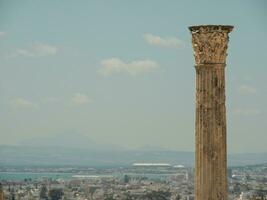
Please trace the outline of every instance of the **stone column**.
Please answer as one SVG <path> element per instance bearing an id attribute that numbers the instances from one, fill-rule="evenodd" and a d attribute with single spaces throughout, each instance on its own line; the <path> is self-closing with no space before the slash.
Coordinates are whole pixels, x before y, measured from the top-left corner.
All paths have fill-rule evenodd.
<path id="1" fill-rule="evenodd" d="M 203 25 L 199 26 L 193 26 L 189 27 L 192 35 L 192 42 L 194 51 L 196 74 L 196 108 L 195 131 L 195 200 L 227 200 L 227 158 L 226 135 L 226 119 L 225 96 L 225 70 L 228 40 L 228 34 L 233 28 L 233 26 L 215 25 Z"/>
<path id="2" fill-rule="evenodd" d="M 0 182 L 0 200 L 4 200 L 4 194 L 2 184 Z"/>

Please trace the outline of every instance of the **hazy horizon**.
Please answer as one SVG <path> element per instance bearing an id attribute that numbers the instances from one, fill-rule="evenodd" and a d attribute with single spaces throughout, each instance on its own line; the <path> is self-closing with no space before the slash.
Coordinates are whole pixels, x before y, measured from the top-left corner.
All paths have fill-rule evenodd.
<path id="1" fill-rule="evenodd" d="M 193 152 L 195 143 L 195 77 L 194 60 L 190 33 L 187 26 L 198 24 L 227 24 L 236 26 L 230 36 L 226 70 L 227 141 L 228 153 L 267 152 L 266 118 L 267 86 L 266 82 L 267 34 L 266 15 L 267 2 L 263 0 L 255 1 L 190 1 L 146 1 L 141 3 L 137 1 L 65 1 L 3 0 L 0 3 L 0 39 L 1 43 L 0 50 L 0 145 L 20 144 L 28 140 L 51 138 L 68 132 L 84 136 L 94 144 L 120 146 L 134 149 L 147 146 L 159 148 Z"/>

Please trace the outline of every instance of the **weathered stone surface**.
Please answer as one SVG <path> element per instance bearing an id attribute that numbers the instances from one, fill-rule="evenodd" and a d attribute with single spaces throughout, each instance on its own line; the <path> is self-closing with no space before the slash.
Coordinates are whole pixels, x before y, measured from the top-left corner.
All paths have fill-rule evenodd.
<path id="1" fill-rule="evenodd" d="M 189 28 L 191 30 L 192 36 L 192 41 L 196 63 L 198 66 L 198 64 L 221 63 L 225 63 L 227 54 L 226 52 L 227 50 L 227 46 L 229 38 L 228 39 L 228 34 L 233 28 L 233 26 L 224 26 L 218 25 L 220 26 L 212 25 L 208 25 L 204 26 L 193 26 Z"/>
<path id="2" fill-rule="evenodd" d="M 0 184 L 0 200 L 4 200 L 4 194 L 1 182 Z"/>
<path id="3" fill-rule="evenodd" d="M 192 41 L 196 65 L 196 102 L 195 141 L 196 139 L 195 147 L 196 151 L 195 170 L 195 200 L 227 200 L 227 160 L 226 137 L 226 119 L 225 96 L 225 63 L 227 54 L 228 34 L 233 28 L 233 26 L 202 25 L 204 26 L 195 26 L 189 27 L 192 34 Z"/>

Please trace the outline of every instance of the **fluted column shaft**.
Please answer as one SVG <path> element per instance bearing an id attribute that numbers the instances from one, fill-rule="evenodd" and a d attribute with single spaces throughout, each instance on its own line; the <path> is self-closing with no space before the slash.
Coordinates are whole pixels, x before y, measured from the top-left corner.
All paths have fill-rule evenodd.
<path id="1" fill-rule="evenodd" d="M 227 194 L 226 157 L 226 125 L 225 102 L 225 90 L 224 67 L 221 63 L 216 65 L 196 66 L 196 81 L 197 85 L 196 92 L 196 155 L 196 192 L 197 200 L 204 200 L 226 199 Z"/>
<path id="2" fill-rule="evenodd" d="M 226 134 L 226 118 L 225 95 L 225 64 L 228 39 L 228 33 L 234 28 L 230 26 L 221 26 L 210 25 L 206 26 L 198 26 L 190 27 L 196 63 L 196 110 L 195 133 L 195 200 L 227 200 L 227 157 Z"/>

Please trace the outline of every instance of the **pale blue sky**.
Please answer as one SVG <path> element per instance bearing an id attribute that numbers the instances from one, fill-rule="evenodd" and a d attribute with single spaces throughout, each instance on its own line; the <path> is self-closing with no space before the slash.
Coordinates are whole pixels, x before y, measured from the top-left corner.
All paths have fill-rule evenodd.
<path id="1" fill-rule="evenodd" d="M 230 35 L 230 39 L 227 62 L 227 100 L 228 146 L 229 152 L 267 152 L 267 112 L 266 107 L 267 97 L 266 70 L 267 48 L 267 14 L 263 13 L 267 10 L 267 1 L 249 1 L 243 0 L 229 1 L 134 1 L 112 0 L 108 1 L 64 0 L 0 0 L 0 128 L 1 144 L 14 144 L 31 137 L 42 138 L 68 131 L 76 132 L 87 136 L 97 143 L 119 144 L 132 148 L 149 145 L 179 150 L 194 151 L 195 81 L 194 59 L 191 44 L 191 37 L 187 26 L 198 24 L 228 24 L 236 26 Z"/>

